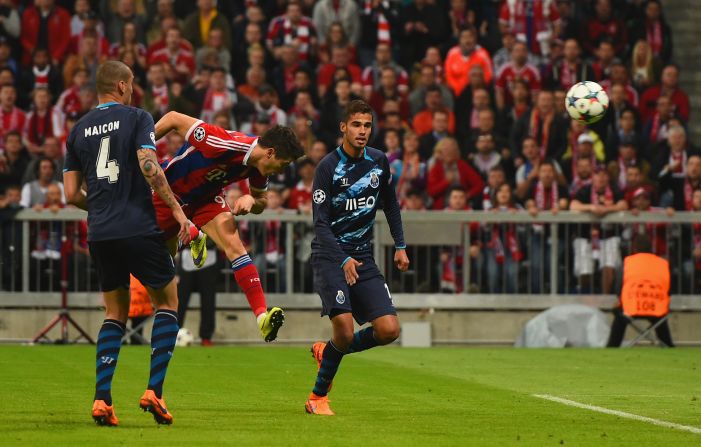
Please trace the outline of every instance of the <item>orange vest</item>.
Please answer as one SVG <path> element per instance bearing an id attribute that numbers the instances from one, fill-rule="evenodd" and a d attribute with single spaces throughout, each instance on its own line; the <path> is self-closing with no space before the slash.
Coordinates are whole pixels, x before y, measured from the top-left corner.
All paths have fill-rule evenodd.
<path id="1" fill-rule="evenodd" d="M 658 256 L 648 253 L 639 253 L 625 258 L 624 262 L 623 285 L 621 293 L 621 305 L 625 314 L 632 317 L 644 316 L 649 317 L 662 317 L 668 314 L 670 298 L 669 294 L 670 284 L 670 273 L 668 261 Z"/>
<path id="2" fill-rule="evenodd" d="M 150 297 L 145 287 L 132 275 L 130 275 L 130 304 L 129 317 L 145 317 L 153 314 L 153 308 Z"/>

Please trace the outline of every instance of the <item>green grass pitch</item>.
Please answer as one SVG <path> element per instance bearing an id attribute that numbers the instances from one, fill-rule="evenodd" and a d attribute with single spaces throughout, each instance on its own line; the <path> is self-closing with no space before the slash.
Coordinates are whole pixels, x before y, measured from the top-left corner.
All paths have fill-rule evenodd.
<path id="1" fill-rule="evenodd" d="M 241 445 L 359 445 L 562 446 L 701 446 L 701 435 L 563 405 L 537 398 L 532 394 L 549 394 L 589 404 L 688 426 L 701 427 L 699 349 L 557 350 L 518 350 L 506 348 L 445 348 L 423 349 L 380 348 L 346 357 L 335 380 L 331 400 L 336 417 L 306 416 L 303 406 L 315 378 L 316 366 L 307 349 L 276 346 L 254 347 L 177 348 L 166 379 L 165 398 L 176 420 L 171 427 L 156 426 L 151 416 L 138 410 L 138 400 L 147 382 L 149 348 L 127 346 L 122 349 L 113 386 L 113 394 L 120 427 L 96 427 L 90 416 L 94 376 L 94 347 L 84 346 L 1 346 L 0 351 L 0 446 L 69 446 L 148 445 L 152 446 Z"/>

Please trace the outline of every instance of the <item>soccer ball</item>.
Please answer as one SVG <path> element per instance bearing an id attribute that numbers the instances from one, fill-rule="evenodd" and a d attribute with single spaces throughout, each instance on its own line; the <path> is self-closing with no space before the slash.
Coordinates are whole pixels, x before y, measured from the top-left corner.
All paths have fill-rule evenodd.
<path id="1" fill-rule="evenodd" d="M 592 124 L 603 118 L 609 105 L 609 97 L 599 84 L 591 81 L 584 81 L 574 84 L 567 93 L 565 101 L 566 109 L 571 118 L 580 122 L 588 124 Z"/>
<path id="2" fill-rule="evenodd" d="M 194 340 L 194 337 L 192 333 L 189 329 L 185 328 L 181 328 L 178 332 L 176 340 L 176 346 L 180 347 L 191 346 Z"/>

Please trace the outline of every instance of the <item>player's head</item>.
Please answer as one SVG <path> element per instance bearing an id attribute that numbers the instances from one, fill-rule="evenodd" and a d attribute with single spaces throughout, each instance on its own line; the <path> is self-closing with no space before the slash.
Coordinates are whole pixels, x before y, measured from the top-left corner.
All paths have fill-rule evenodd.
<path id="1" fill-rule="evenodd" d="M 256 168 L 263 176 L 282 173 L 288 165 L 304 155 L 304 149 L 291 128 L 284 126 L 276 125 L 266 131 L 264 135 L 259 138 L 258 143 L 259 147 L 265 151 L 265 155 L 258 160 Z"/>
<path id="2" fill-rule="evenodd" d="M 349 145 L 354 149 L 359 151 L 363 149 L 369 140 L 372 129 L 373 118 L 372 109 L 364 100 L 354 100 L 349 103 L 344 112 L 343 119 L 340 124 L 340 129 L 343 135 L 343 141 Z"/>
<path id="3" fill-rule="evenodd" d="M 133 81 L 134 77 L 130 68 L 122 62 L 112 60 L 104 63 L 98 68 L 96 76 L 96 88 L 101 103 L 104 103 L 104 98 L 108 98 L 124 104 L 130 104 L 133 90 Z"/>

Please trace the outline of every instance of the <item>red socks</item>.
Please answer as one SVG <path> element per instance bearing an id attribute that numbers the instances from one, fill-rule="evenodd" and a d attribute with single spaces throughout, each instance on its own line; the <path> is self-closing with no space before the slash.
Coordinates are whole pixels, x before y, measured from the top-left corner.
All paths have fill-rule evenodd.
<path id="1" fill-rule="evenodd" d="M 266 301 L 257 269 L 248 254 L 246 254 L 232 261 L 231 266 L 234 271 L 234 275 L 237 283 L 244 293 L 255 316 L 257 316 L 267 311 Z"/>

